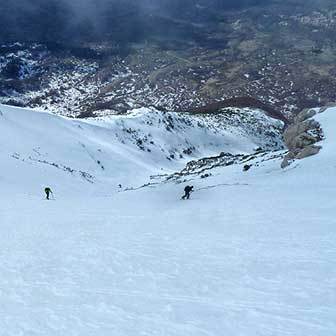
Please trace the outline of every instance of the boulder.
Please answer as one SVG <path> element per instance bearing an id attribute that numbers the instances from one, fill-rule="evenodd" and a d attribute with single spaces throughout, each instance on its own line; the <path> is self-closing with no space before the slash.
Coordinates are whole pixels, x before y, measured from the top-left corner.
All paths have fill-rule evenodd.
<path id="1" fill-rule="evenodd" d="M 307 146 L 311 145 L 317 142 L 318 139 L 312 135 L 305 133 L 301 133 L 292 140 L 291 145 L 294 149 L 303 149 Z"/>
<path id="2" fill-rule="evenodd" d="M 298 140 L 301 139 L 308 139 L 309 137 L 308 131 L 312 131 L 320 128 L 320 127 L 319 123 L 312 119 L 308 119 L 291 125 L 286 129 L 283 135 L 284 141 L 286 145 L 289 150 L 293 150 L 297 148 L 301 143 L 301 146 L 305 146 Z M 313 143 L 311 138 L 310 141 L 307 145 L 309 145 Z"/>
<path id="3" fill-rule="evenodd" d="M 317 111 L 313 109 L 305 109 L 299 113 L 294 119 L 294 123 L 299 123 L 312 117 L 317 114 Z"/>
<path id="4" fill-rule="evenodd" d="M 303 149 L 296 155 L 296 159 L 304 159 L 304 158 L 318 154 L 322 147 L 320 146 L 310 145 L 312 146 L 308 146 Z"/>
<path id="5" fill-rule="evenodd" d="M 291 162 L 286 156 L 285 156 L 281 164 L 281 168 L 283 169 L 289 166 Z"/>
<path id="6" fill-rule="evenodd" d="M 284 142 L 287 147 L 289 151 L 282 161 L 281 165 L 282 169 L 288 166 L 297 159 L 302 159 L 316 154 L 321 150 L 321 146 L 314 145 L 323 139 L 323 132 L 318 122 L 312 118 L 318 113 L 316 109 L 305 109 L 298 114 L 294 119 L 294 123 L 288 126 L 283 135 Z M 331 106 L 331 105 L 324 109 L 320 109 L 318 112 L 321 113 Z"/>

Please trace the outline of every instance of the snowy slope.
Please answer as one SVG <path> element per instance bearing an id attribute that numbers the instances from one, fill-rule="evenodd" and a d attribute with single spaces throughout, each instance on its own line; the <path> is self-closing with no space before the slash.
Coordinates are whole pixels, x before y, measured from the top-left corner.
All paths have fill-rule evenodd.
<path id="1" fill-rule="evenodd" d="M 305 336 L 334 335 L 336 328 L 336 274 L 334 263 L 336 259 L 335 180 L 334 154 L 336 149 L 336 109 L 330 109 L 316 117 L 321 122 L 325 136 L 320 154 L 298 162 L 284 170 L 280 169 L 280 157 L 263 162 L 244 173 L 240 164 L 214 168 L 210 177 L 202 179 L 197 176 L 189 177 L 196 190 L 189 202 L 179 200 L 184 184 L 172 182 L 132 191 L 114 192 L 119 181 L 137 186 L 152 174 L 179 170 L 188 159 L 222 151 L 236 153 L 252 151 L 258 142 L 235 128 L 216 130 L 182 126 L 174 132 L 157 129 L 158 118 L 151 119 L 155 126 L 151 130 L 145 111 L 138 111 L 127 118 L 82 122 L 29 111 L 1 106 L 0 127 L 1 186 L 0 323 L 1 335 L 122 335 L 212 336 L 231 335 L 286 335 Z M 196 148 L 189 158 L 167 160 L 167 152 L 180 153 L 179 145 L 186 139 Z M 152 131 L 155 145 L 145 142 L 145 150 L 140 149 L 133 138 L 124 129 L 134 128 L 142 136 Z M 56 201 L 42 201 L 41 187 L 48 183 L 56 192 Z M 75 169 L 73 173 L 36 161 L 37 158 Z M 91 183 L 81 176 L 80 170 L 94 176 Z M 104 171 L 96 161 L 104 165 Z"/>
<path id="2" fill-rule="evenodd" d="M 193 158 L 215 154 L 223 151 L 233 153 L 243 153 L 252 151 L 256 147 L 274 148 L 281 147 L 279 122 L 265 117 L 259 112 L 244 111 L 264 126 L 252 135 L 251 126 L 245 125 L 241 126 L 225 124 L 214 128 L 212 120 L 173 113 L 164 113 L 147 109 L 135 110 L 126 116 L 108 117 L 83 121 L 59 117 L 48 113 L 0 105 L 0 140 L 2 147 L 0 154 L 2 165 L 0 176 L 4 182 L 13 183 L 12 189 L 29 191 L 38 194 L 43 185 L 50 185 L 67 194 L 73 190 L 95 191 L 100 190 L 111 191 L 121 184 L 126 187 L 145 183 L 151 174 L 156 174 L 163 171 L 173 171 L 184 166 L 186 162 Z M 270 128 L 274 138 L 268 140 Z"/>

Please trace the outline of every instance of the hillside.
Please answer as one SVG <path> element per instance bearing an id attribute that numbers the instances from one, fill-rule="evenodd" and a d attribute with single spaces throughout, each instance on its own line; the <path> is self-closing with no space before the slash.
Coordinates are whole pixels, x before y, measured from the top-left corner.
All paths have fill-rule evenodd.
<path id="1" fill-rule="evenodd" d="M 118 335 L 122 336 L 155 335 L 184 336 L 256 335 L 331 336 L 335 332 L 336 274 L 334 263 L 336 253 L 334 156 L 336 145 L 336 111 L 333 107 L 314 117 L 322 126 L 324 135 L 318 155 L 294 163 L 282 170 L 280 164 L 284 153 L 280 137 L 281 123 L 257 111 L 238 110 L 223 118 L 190 116 L 142 109 L 123 116 L 114 116 L 82 121 L 59 117 L 51 114 L 0 105 L 0 126 L 1 191 L 0 234 L 0 294 L 1 308 L 0 330 L 3 336 L 21 335 Z M 169 178 L 192 161 L 202 165 L 201 158 L 217 156 L 222 159 L 231 155 L 232 163 L 207 166 L 208 170 L 200 174 L 190 171 L 177 178 Z M 185 184 L 194 184 L 195 190 L 189 202 L 180 200 Z M 55 200 L 45 201 L 42 190 L 47 184 L 53 189 Z M 250 170 L 242 171 L 246 163 L 252 164 Z"/>
<path id="2" fill-rule="evenodd" d="M 218 116 L 198 117 L 187 114 L 165 113 L 149 109 L 138 109 L 124 116 L 113 116 L 97 119 L 79 120 L 63 118 L 47 113 L 1 105 L 0 141 L 5 145 L 1 153 L 3 165 L 2 174 L 7 174 L 10 179 L 14 178 L 16 187 L 26 189 L 33 180 L 35 190 L 45 184 L 60 184 L 59 188 L 68 189 L 70 185 L 78 184 L 81 188 L 96 189 L 113 190 L 120 184 L 130 187 L 140 185 L 148 180 L 150 175 L 182 168 L 184 164 L 192 159 L 227 152 L 235 154 L 248 153 L 259 147 L 266 149 L 282 149 L 281 131 L 282 123 L 266 116 L 261 112 L 249 110 L 238 110 L 225 118 Z"/>

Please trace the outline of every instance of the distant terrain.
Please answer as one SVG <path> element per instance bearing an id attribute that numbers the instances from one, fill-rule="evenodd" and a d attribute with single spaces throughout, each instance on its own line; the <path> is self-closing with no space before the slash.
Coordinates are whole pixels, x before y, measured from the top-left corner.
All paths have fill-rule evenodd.
<path id="1" fill-rule="evenodd" d="M 336 5 L 329 1 L 271 1 L 266 5 L 261 1 L 241 2 L 235 7 L 212 2 L 186 2 L 182 11 L 177 2 L 165 7 L 163 1 L 160 8 L 148 2 L 146 10 L 136 7 L 134 3 L 118 8 L 119 12 L 107 12 L 106 19 L 110 19 L 110 25 L 97 27 L 91 22 L 73 21 L 67 32 L 60 32 L 61 22 L 67 18 L 63 7 L 58 7 L 56 24 L 50 24 L 44 35 L 33 35 L 36 28 L 26 25 L 27 30 L 31 29 L 31 39 L 21 32 L 1 30 L 3 43 L 0 48 L 0 102 L 15 105 L 49 110 L 62 115 L 87 117 L 126 112 L 134 107 L 151 106 L 161 110 L 178 111 L 201 110 L 213 112 L 211 107 L 221 101 L 238 97 L 247 101 L 252 98 L 289 118 L 305 107 L 319 106 L 336 100 L 336 43 L 334 38 L 336 31 Z M 70 34 L 71 38 L 64 40 L 64 34 Z"/>

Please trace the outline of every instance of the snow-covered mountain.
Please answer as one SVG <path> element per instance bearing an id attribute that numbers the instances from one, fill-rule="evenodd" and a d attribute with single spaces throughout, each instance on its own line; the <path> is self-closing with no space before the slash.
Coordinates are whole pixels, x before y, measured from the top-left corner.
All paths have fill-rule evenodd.
<path id="1" fill-rule="evenodd" d="M 0 231 L 1 252 L 0 257 L 0 329 L 3 336 L 22 335 L 184 335 L 280 335 L 333 335 L 336 327 L 336 272 L 333 266 L 336 258 L 335 199 L 333 195 L 336 186 L 334 158 L 336 143 L 336 108 L 331 108 L 314 116 L 323 130 L 322 149 L 318 155 L 294 162 L 283 170 L 280 165 L 285 154 L 281 138 L 282 123 L 253 110 L 233 110 L 225 115 L 201 117 L 187 114 L 163 113 L 155 110 L 141 109 L 126 115 L 79 121 L 41 112 L 0 105 L 0 124 L 1 194 Z M 185 184 L 193 184 L 195 191 L 188 202 L 180 200 Z M 49 185 L 54 192 L 55 201 L 44 201 L 43 188 Z"/>
<path id="2" fill-rule="evenodd" d="M 199 117 L 186 114 L 166 113 L 148 109 L 135 110 L 124 116 L 113 116 L 82 121 L 60 117 L 47 113 L 12 107 L 0 106 L 1 114 L 0 133 L 1 143 L 6 144 L 1 151 L 3 165 L 2 174 L 4 180 L 14 180 L 16 188 L 33 189 L 36 193 L 44 184 L 59 185 L 57 189 L 68 190 L 70 185 L 77 185 L 89 190 L 103 189 L 112 191 L 120 184 L 126 187 L 134 187 L 148 181 L 150 175 L 165 172 L 173 172 L 183 167 L 188 161 L 205 156 L 215 155 L 225 151 L 234 154 L 253 152 L 255 148 L 274 149 L 282 149 L 281 131 L 282 123 L 265 116 L 262 112 L 247 110 L 231 111 L 229 116 L 221 118 L 215 116 Z"/>

